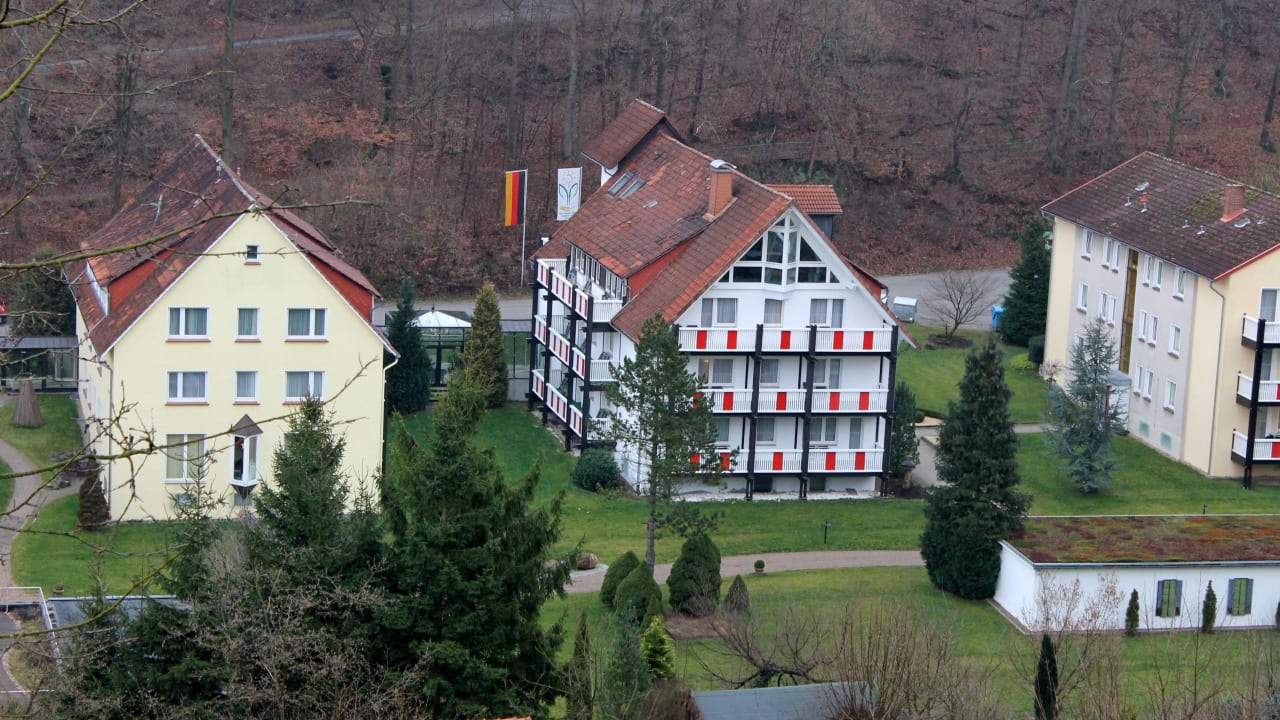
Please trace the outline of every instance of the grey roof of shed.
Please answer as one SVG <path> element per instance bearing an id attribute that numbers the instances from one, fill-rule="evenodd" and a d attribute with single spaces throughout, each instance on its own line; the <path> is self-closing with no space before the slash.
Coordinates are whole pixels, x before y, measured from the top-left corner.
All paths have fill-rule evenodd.
<path id="1" fill-rule="evenodd" d="M 855 695 L 865 700 L 868 690 L 865 683 L 846 683 L 835 682 L 807 685 L 733 690 L 693 692 L 692 696 L 703 720 L 820 720 L 833 717 Z"/>
<path id="2" fill-rule="evenodd" d="M 1170 261 L 1193 272 L 1216 280 L 1280 247 L 1280 198 L 1257 188 L 1245 186 L 1245 213 L 1230 221 L 1221 221 L 1225 187 L 1242 184 L 1149 152 L 1137 156 L 1043 206 L 1042 211 L 1103 234 L 1139 250 Z"/>

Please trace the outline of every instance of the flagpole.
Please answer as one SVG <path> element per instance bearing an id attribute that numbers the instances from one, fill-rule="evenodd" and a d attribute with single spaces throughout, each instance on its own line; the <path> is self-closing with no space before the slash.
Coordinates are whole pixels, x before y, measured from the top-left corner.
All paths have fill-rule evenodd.
<path id="1" fill-rule="evenodd" d="M 520 284 L 522 288 L 525 284 L 526 248 L 527 212 L 527 193 L 528 177 L 526 169 L 522 190 L 522 196 L 521 202 L 522 212 L 522 236 L 520 266 Z"/>

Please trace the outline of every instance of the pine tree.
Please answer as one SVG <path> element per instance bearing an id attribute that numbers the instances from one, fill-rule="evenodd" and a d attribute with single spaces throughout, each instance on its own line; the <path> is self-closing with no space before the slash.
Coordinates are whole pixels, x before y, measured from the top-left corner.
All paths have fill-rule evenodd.
<path id="1" fill-rule="evenodd" d="M 649 666 L 641 652 L 640 628 L 632 622 L 619 621 L 614 624 L 614 631 L 605 655 L 606 663 L 602 680 L 597 691 L 596 706 L 598 717 L 614 720 L 641 720 L 641 700 L 652 684 L 649 672 Z"/>
<path id="2" fill-rule="evenodd" d="M 915 427 L 917 411 L 915 395 L 906 381 L 899 380 L 895 388 L 891 449 L 890 472 L 893 477 L 902 478 L 905 472 L 904 464 L 908 461 L 918 464 L 919 460 L 918 440 Z"/>
<path id="3" fill-rule="evenodd" d="M 531 507 L 540 472 L 539 462 L 521 482 L 507 483 L 492 450 L 477 449 L 472 440 L 484 408 L 483 396 L 464 382 L 456 383 L 435 407 L 427 446 L 418 446 L 400 422 L 394 422 L 387 473 L 381 479 L 383 516 L 382 565 L 388 605 L 374 644 L 381 662 L 393 673 L 429 663 L 419 694 L 432 700 L 431 717 L 544 715 L 558 688 L 555 654 L 562 637 L 558 626 L 545 631 L 540 624 L 541 605 L 551 596 L 562 594 L 571 567 L 566 558 L 554 561 L 550 552 L 560 535 L 560 498 L 541 509 Z"/>
<path id="4" fill-rule="evenodd" d="M 12 335 L 23 337 L 66 336 L 75 334 L 74 300 L 59 265 L 54 265 L 20 272 L 13 276 L 9 290 L 12 294 L 8 299 L 6 308 L 13 321 Z M 35 251 L 32 258 L 33 262 L 48 262 L 60 254 L 48 247 Z"/>
<path id="5" fill-rule="evenodd" d="M 493 408 L 500 407 L 506 402 L 508 384 L 498 296 L 492 283 L 486 282 L 476 297 L 471 325 L 466 344 L 459 359 L 465 381 L 481 395 L 487 407 Z"/>
<path id="6" fill-rule="evenodd" d="M 716 431 L 711 404 L 699 396 L 699 380 L 688 370 L 688 359 L 681 351 L 670 325 L 659 313 L 643 323 L 634 358 L 625 358 L 622 365 L 615 373 L 617 382 L 607 388 L 608 398 L 618 411 L 608 430 L 607 437 L 638 455 L 641 466 L 646 468 L 648 515 L 645 562 L 652 570 L 655 562 L 655 539 L 661 507 L 670 502 L 673 492 L 681 482 L 695 478 L 711 483 L 719 481 L 720 461 L 716 447 Z"/>
<path id="7" fill-rule="evenodd" d="M 695 533 L 683 543 L 680 556 L 673 565 L 667 581 L 669 600 L 672 609 L 694 616 L 701 616 L 714 612 L 719 603 L 721 579 L 720 571 L 721 555 L 714 542 L 705 533 Z"/>
<path id="8" fill-rule="evenodd" d="M 1051 255 L 1046 243 L 1046 235 L 1049 230 L 1047 223 L 1036 214 L 1027 217 L 1016 233 L 1021 250 L 1020 260 L 1010 272 L 1011 280 L 1009 292 L 1004 301 L 1004 312 L 1000 320 L 1000 334 L 1010 344 L 1026 346 L 1031 338 L 1045 333 L 1048 304 Z"/>
<path id="9" fill-rule="evenodd" d="M 1207 587 L 1202 606 L 1202 617 L 1201 632 L 1207 634 L 1212 634 L 1215 628 L 1217 608 L 1217 597 L 1210 580 Z"/>
<path id="10" fill-rule="evenodd" d="M 619 619 L 643 627 L 654 617 L 661 617 L 663 613 L 661 589 L 654 579 L 652 571 L 646 564 L 640 563 L 619 585 L 614 599 L 615 611 Z"/>
<path id="11" fill-rule="evenodd" d="M 110 521 L 110 514 L 101 483 L 101 467 L 97 460 L 90 458 L 88 462 L 88 468 L 79 490 L 79 504 L 78 519 L 81 527 L 90 530 L 99 528 Z"/>
<path id="12" fill-rule="evenodd" d="M 1056 658 L 1056 650 L 1053 642 L 1048 633 L 1043 633 L 1041 647 L 1037 663 L 1034 692 L 1035 692 L 1035 714 L 1036 720 L 1054 720 L 1057 716 L 1057 697 L 1059 686 L 1059 676 Z"/>
<path id="13" fill-rule="evenodd" d="M 723 603 L 723 609 L 726 613 L 739 614 L 746 614 L 751 612 L 751 603 L 748 589 L 742 576 L 736 575 L 730 586 Z"/>
<path id="14" fill-rule="evenodd" d="M 1084 493 L 1095 493 L 1107 489 L 1117 465 L 1111 451 L 1114 438 L 1122 428 L 1117 404 L 1109 401 L 1109 376 L 1117 361 L 1116 349 L 1104 320 L 1100 315 L 1087 324 L 1079 341 L 1073 345 L 1070 355 L 1069 378 L 1066 389 L 1051 384 L 1049 391 L 1049 429 L 1046 436 L 1047 444 L 1061 460 L 1071 481 Z"/>
<path id="15" fill-rule="evenodd" d="M 665 680 L 675 677 L 675 643 L 666 630 L 662 617 L 654 616 L 648 624 L 641 638 L 641 653 L 648 665 L 651 677 L 655 680 Z"/>
<path id="16" fill-rule="evenodd" d="M 1031 500 L 1017 489 L 1019 479 L 1016 460 L 1018 441 L 1008 414 L 1010 392 L 1004 380 L 1002 354 L 993 337 L 986 345 L 970 352 L 960 387 L 960 400 L 949 404 L 948 418 L 941 430 L 938 452 L 938 477 L 944 484 L 930 491 L 925 507 L 926 527 L 921 540 L 921 551 L 931 581 L 940 588 L 967 599 L 991 598 L 999 574 L 1000 552 L 998 541 L 1018 528 Z"/>
<path id="17" fill-rule="evenodd" d="M 1129 637 L 1133 637 L 1137 636 L 1140 624 L 1140 615 L 1138 591 L 1134 589 L 1131 594 L 1126 611 L 1125 622 L 1125 635 Z"/>
<path id="18" fill-rule="evenodd" d="M 627 551 L 608 567 L 602 582 L 600 597 L 606 608 L 613 609 L 615 604 L 615 594 L 618 587 L 641 562 L 633 551 Z"/>
<path id="19" fill-rule="evenodd" d="M 416 326 L 417 311 L 414 305 L 414 287 L 409 277 L 404 277 L 396 310 L 388 314 L 386 331 L 388 341 L 399 354 L 398 360 L 389 364 L 386 374 L 386 409 L 390 413 L 412 414 L 425 408 L 429 402 L 432 364 L 421 337 L 421 329 Z"/>
<path id="20" fill-rule="evenodd" d="M 574 645 L 572 656 L 564 668 L 565 688 L 566 720 L 593 720 L 594 714 L 592 679 L 592 664 L 588 617 L 587 613 L 584 609 L 581 614 Z"/>

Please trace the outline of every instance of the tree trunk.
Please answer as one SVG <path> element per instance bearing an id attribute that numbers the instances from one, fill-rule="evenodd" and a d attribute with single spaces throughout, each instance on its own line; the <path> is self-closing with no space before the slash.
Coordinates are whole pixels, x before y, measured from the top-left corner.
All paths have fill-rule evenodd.
<path id="1" fill-rule="evenodd" d="M 1132 3 L 1124 2 L 1116 5 L 1115 16 L 1116 40 L 1111 54 L 1110 77 L 1108 85 L 1107 108 L 1107 122 L 1102 154 L 1099 160 L 1099 172 L 1113 166 L 1116 154 L 1116 141 L 1115 137 L 1118 120 L 1118 103 L 1121 87 L 1124 77 L 1124 62 L 1127 43 L 1137 16 Z"/>
<path id="2" fill-rule="evenodd" d="M 508 169 L 516 169 L 516 165 L 521 162 L 523 113 L 520 100 L 521 20 L 523 0 L 514 0 L 508 4 L 511 14 L 511 29 L 509 42 L 510 62 L 508 79 L 509 83 L 509 94 L 506 105 L 507 114 L 506 123 L 506 164 Z"/>
<path id="3" fill-rule="evenodd" d="M 1274 147 L 1271 141 L 1269 127 L 1274 118 L 1277 94 L 1280 89 L 1280 55 L 1278 55 L 1276 61 L 1262 121 L 1262 127 L 1260 137 L 1260 147 L 1267 151 L 1274 151 Z"/>
<path id="4" fill-rule="evenodd" d="M 235 0 L 226 0 L 225 7 L 223 48 L 224 52 L 222 80 L 223 97 L 222 110 L 222 142 L 221 155 L 224 162 L 229 168 L 234 169 L 233 131 L 234 79 L 235 70 L 234 55 L 233 19 L 235 4 Z"/>
<path id="5" fill-rule="evenodd" d="M 657 506 L 659 487 L 654 477 L 654 468 L 658 465 L 655 452 L 649 452 L 648 508 L 648 519 L 646 525 L 646 542 L 645 561 L 651 572 L 655 569 L 656 557 L 655 546 L 657 511 Z"/>
<path id="6" fill-rule="evenodd" d="M 1072 16 L 1072 24 L 1062 64 L 1058 101 L 1050 131 L 1048 160 L 1051 168 L 1058 172 L 1065 167 L 1065 150 L 1068 138 L 1072 136 L 1079 110 L 1078 106 L 1080 93 L 1081 68 L 1088 37 L 1088 0 L 1075 0 Z"/>
<path id="7" fill-rule="evenodd" d="M 572 2 L 570 11 L 569 24 L 569 73 L 565 104 L 563 125 L 561 159 L 568 159 L 572 157 L 573 153 L 575 135 L 574 128 L 575 124 L 577 99 L 576 95 L 579 66 L 578 49 L 578 35 L 577 30 L 582 6 L 576 2 Z"/>
<path id="8" fill-rule="evenodd" d="M 112 142 L 115 158 L 111 187 L 112 213 L 118 212 L 122 206 L 123 185 L 126 163 L 130 155 L 130 143 L 134 117 L 134 94 L 136 85 L 137 65 L 137 54 L 131 46 L 132 38 L 125 37 L 126 46 L 115 57 L 114 117 Z M 128 17 L 131 26 L 135 16 L 132 12 Z"/>

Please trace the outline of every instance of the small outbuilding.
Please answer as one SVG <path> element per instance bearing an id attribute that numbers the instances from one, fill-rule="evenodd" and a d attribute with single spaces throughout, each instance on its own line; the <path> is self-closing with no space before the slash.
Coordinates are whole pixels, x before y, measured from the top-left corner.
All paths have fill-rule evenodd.
<path id="1" fill-rule="evenodd" d="M 1273 626 L 1280 597 L 1280 515 L 1203 515 L 1183 516 L 1084 516 L 1027 518 L 1021 531 L 1002 542 L 1001 569 L 993 602 L 1025 632 L 1056 627 L 1122 630 L 1131 591 L 1138 592 L 1140 630 L 1199 629 L 1203 602 L 1210 582 L 1216 595 L 1216 626 L 1222 629 Z"/>

